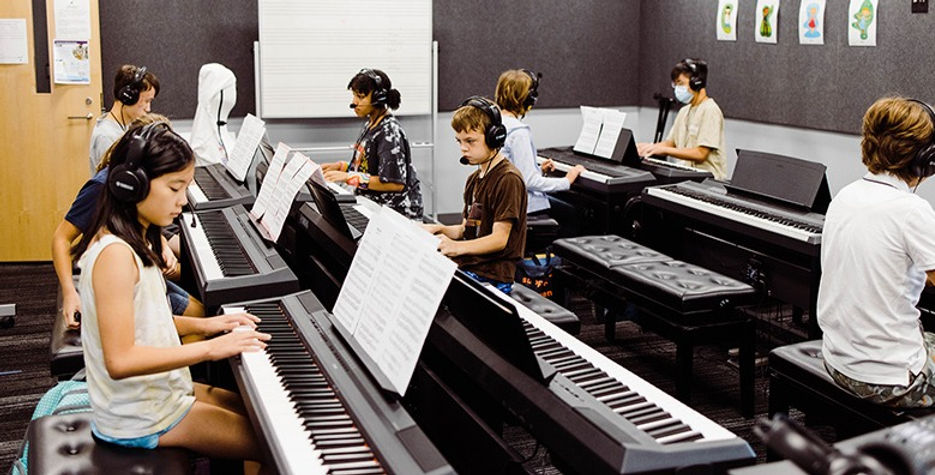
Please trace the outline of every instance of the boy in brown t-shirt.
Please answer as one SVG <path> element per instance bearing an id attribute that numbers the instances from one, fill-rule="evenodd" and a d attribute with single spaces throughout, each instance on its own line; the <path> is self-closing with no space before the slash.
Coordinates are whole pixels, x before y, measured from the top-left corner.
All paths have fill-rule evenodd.
<path id="1" fill-rule="evenodd" d="M 453 116 L 452 125 L 463 156 L 461 163 L 475 165 L 479 168 L 467 178 L 464 193 L 463 219 L 461 224 L 448 226 L 437 224 L 424 226 L 427 230 L 442 237 L 438 249 L 445 255 L 450 257 L 471 277 L 483 282 L 488 282 L 507 294 L 512 290 L 516 262 L 522 258 L 525 243 L 527 196 L 522 174 L 499 152 L 506 137 L 506 130 L 502 123 L 499 110 L 494 103 L 480 96 L 473 96 L 465 101 Z"/>

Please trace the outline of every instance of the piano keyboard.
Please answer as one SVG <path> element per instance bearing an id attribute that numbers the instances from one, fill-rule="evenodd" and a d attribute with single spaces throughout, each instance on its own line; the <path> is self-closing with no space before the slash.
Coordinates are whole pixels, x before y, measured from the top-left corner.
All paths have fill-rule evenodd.
<path id="1" fill-rule="evenodd" d="M 192 195 L 199 194 L 206 199 L 198 201 L 218 200 L 231 197 L 219 182 L 211 175 L 205 167 L 195 167 L 194 182 L 191 184 L 196 187 Z"/>
<path id="2" fill-rule="evenodd" d="M 758 206 L 748 201 L 723 195 L 719 196 L 711 192 L 705 192 L 704 189 L 687 186 L 646 187 L 644 194 L 648 196 L 679 204 L 701 211 L 735 221 L 810 244 L 821 244 L 821 219 L 816 219 L 809 222 L 777 208 L 772 210 L 764 206 Z"/>
<path id="3" fill-rule="evenodd" d="M 578 176 L 588 179 L 604 183 L 608 182 L 612 176 L 594 171 L 593 167 L 585 170 Z M 556 170 L 567 173 L 575 166 L 554 160 L 553 161 Z M 541 166 L 545 161 L 546 159 L 542 157 L 536 157 L 537 164 Z"/>
<path id="4" fill-rule="evenodd" d="M 665 470 L 697 464 L 721 462 L 754 456 L 748 444 L 736 435 L 662 391 L 522 305 L 516 304 L 534 352 L 540 359 L 553 368 L 564 378 L 555 377 L 553 383 L 570 384 L 597 404 L 586 413 L 603 415 L 605 422 L 621 428 L 629 437 L 621 441 L 625 448 L 622 473 L 638 467 L 642 470 Z"/>
<path id="5" fill-rule="evenodd" d="M 390 473 L 452 473 L 451 469 L 398 402 L 381 392 L 362 369 L 327 322 L 321 322 L 311 312 L 322 311 L 322 306 L 309 291 L 297 294 L 246 304 L 242 307 L 225 307 L 226 312 L 245 310 L 259 317 L 258 330 L 273 335 L 265 350 L 241 354 L 232 364 L 257 433 L 270 451 L 278 474 L 303 474 L 360 475 Z"/>
<path id="6" fill-rule="evenodd" d="M 380 474 L 385 472 L 315 360 L 302 343 L 277 303 L 261 303 L 247 306 L 247 311 L 257 316 L 262 320 L 258 326 L 259 331 L 271 334 L 272 338 L 265 351 L 241 354 L 241 360 L 253 386 L 264 389 L 252 403 L 265 408 L 268 417 L 276 422 L 273 433 L 268 436 L 285 458 L 283 466 L 278 467 L 282 473 L 361 474 Z"/>
<path id="7" fill-rule="evenodd" d="M 241 204 L 230 207 L 182 214 L 181 237 L 183 251 L 191 265 L 185 267 L 192 273 L 193 281 L 205 306 L 209 309 L 236 300 L 267 297 L 286 294 L 298 290 L 298 281 L 272 244 L 264 241 L 251 221 L 248 213 Z"/>
<path id="8" fill-rule="evenodd" d="M 363 205 L 356 205 L 348 206 L 342 204 L 341 209 L 348 224 L 362 234 L 366 231 L 370 218 L 369 211 Z"/>
<path id="9" fill-rule="evenodd" d="M 183 213 L 183 223 L 188 226 L 192 238 L 190 243 L 199 257 L 199 262 L 203 265 L 205 280 L 211 280 L 254 273 L 256 269 L 250 262 L 243 248 L 235 237 L 234 231 L 228 224 L 221 211 L 207 211 L 196 214 L 192 213 Z"/>
<path id="10" fill-rule="evenodd" d="M 643 161 L 657 165 L 681 170 L 694 172 L 703 171 L 693 167 L 683 165 L 665 160 L 647 157 L 642 160 Z"/>

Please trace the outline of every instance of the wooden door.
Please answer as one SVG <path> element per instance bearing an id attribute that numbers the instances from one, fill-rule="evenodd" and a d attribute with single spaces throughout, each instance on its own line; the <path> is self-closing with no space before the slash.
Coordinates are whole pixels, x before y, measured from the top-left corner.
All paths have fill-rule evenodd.
<path id="1" fill-rule="evenodd" d="M 89 177 L 88 152 L 90 136 L 94 122 L 101 110 L 101 60 L 98 0 L 89 0 L 91 17 L 90 59 L 91 83 L 86 85 L 51 85 L 51 93 L 36 93 L 36 82 L 32 1 L 28 0 L 5 0 L 0 3 L 0 18 L 26 18 L 30 61 L 26 64 L 0 64 L 0 143 L 0 261 L 46 261 L 51 259 L 51 235 L 63 217 L 81 186 Z M 55 28 L 54 19 L 55 0 L 46 0 L 48 41 L 46 45 L 51 60 Z"/>

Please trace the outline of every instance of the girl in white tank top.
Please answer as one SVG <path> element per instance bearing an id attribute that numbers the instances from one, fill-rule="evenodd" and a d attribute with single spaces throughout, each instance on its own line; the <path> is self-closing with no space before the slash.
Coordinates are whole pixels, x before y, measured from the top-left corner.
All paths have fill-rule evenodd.
<path id="1" fill-rule="evenodd" d="M 92 431 L 99 440 L 129 447 L 154 448 L 158 446 L 180 446 L 212 457 L 260 459 L 255 437 L 238 394 L 192 382 L 188 366 L 203 361 L 223 359 L 247 351 L 262 350 L 270 336 L 256 331 L 257 317 L 244 313 L 210 318 L 173 317 L 165 296 L 165 284 L 161 272 L 161 227 L 170 224 L 186 203 L 186 189 L 194 174 L 194 159 L 190 147 L 164 122 L 129 129 L 113 149 L 106 190 L 102 193 L 94 219 L 73 251 L 82 270 L 79 286 L 83 312 L 82 337 L 93 414 Z M 212 339 L 182 346 L 180 336 L 195 334 L 209 336 L 246 326 L 246 331 L 230 332 Z M 256 464 L 247 465 L 248 474 L 260 469 Z"/>

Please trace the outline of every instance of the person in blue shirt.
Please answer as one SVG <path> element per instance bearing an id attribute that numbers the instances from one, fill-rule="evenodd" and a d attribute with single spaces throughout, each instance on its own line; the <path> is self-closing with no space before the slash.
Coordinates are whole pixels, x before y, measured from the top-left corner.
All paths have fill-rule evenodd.
<path id="1" fill-rule="evenodd" d="M 496 88 L 495 99 L 502 112 L 502 121 L 507 130 L 507 138 L 501 151 L 522 174 L 526 185 L 528 202 L 527 215 L 531 217 L 552 217 L 562 225 L 562 236 L 574 235 L 576 224 L 574 209 L 568 204 L 550 195 L 550 193 L 568 190 L 585 168 L 579 164 L 567 172 L 564 177 L 549 177 L 543 175 L 555 169 L 552 159 L 547 159 L 540 166 L 536 161 L 538 153 L 533 141 L 530 126 L 521 121 L 535 104 L 538 97 L 539 75 L 525 69 L 514 69 L 503 72 L 499 77 Z"/>
<path id="2" fill-rule="evenodd" d="M 62 290 L 62 311 L 67 327 L 74 329 L 79 328 L 79 323 L 75 317 L 75 313 L 80 311 L 80 299 L 74 284 L 72 259 L 70 253 L 71 244 L 87 229 L 93 218 L 99 196 L 107 181 L 109 159 L 110 155 L 109 150 L 101 160 L 93 177 L 85 183 L 79 192 L 66 215 L 53 234 L 52 247 L 53 264 Z M 163 274 L 167 277 L 166 283 L 167 293 L 174 315 L 197 316 L 204 316 L 204 308 L 201 303 L 172 281 L 181 277 L 180 265 L 172 249 L 178 249 L 177 236 L 163 242 L 163 258 L 167 264 Z M 143 125 L 159 121 L 168 123 L 168 119 L 158 114 L 147 114 L 133 121 L 132 125 Z"/>

